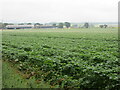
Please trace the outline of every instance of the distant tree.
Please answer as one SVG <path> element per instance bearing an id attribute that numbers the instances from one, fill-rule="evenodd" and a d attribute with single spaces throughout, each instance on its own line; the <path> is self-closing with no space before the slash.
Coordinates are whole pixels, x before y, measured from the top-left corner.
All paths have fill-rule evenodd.
<path id="1" fill-rule="evenodd" d="M 42 25 L 40 23 L 36 23 L 33 25 Z"/>
<path id="2" fill-rule="evenodd" d="M 1 23 L 1 27 L 4 28 L 8 25 L 15 25 L 12 23 Z"/>
<path id="3" fill-rule="evenodd" d="M 3 26 L 5 26 L 9 25 L 9 23 L 3 23 Z"/>
<path id="4" fill-rule="evenodd" d="M 86 28 L 90 27 L 89 26 L 89 23 L 85 23 L 84 26 Z"/>
<path id="5" fill-rule="evenodd" d="M 4 28 L 4 24 L 0 22 L 0 29 Z"/>
<path id="6" fill-rule="evenodd" d="M 64 25 L 68 28 L 72 25 L 68 22 L 65 22 Z"/>
<path id="7" fill-rule="evenodd" d="M 35 28 L 38 28 L 44 24 L 36 23 L 34 25 Z"/>
<path id="8" fill-rule="evenodd" d="M 41 26 L 44 24 L 39 24 Z"/>
<path id="9" fill-rule="evenodd" d="M 56 23 L 55 23 L 51 26 L 57 27 Z"/>
<path id="10" fill-rule="evenodd" d="M 24 25 L 24 23 L 20 23 L 17 25 Z"/>
<path id="11" fill-rule="evenodd" d="M 8 25 L 15 25 L 12 23 L 8 23 Z"/>
<path id="12" fill-rule="evenodd" d="M 59 23 L 58 26 L 58 28 L 63 28 L 64 23 L 63 25 L 63 23 Z"/>
<path id="13" fill-rule="evenodd" d="M 100 29 L 101 28 L 105 27 L 103 25 L 99 25 Z"/>
<path id="14" fill-rule="evenodd" d="M 108 25 L 107 26 L 105 23 L 104 28 L 107 28 Z"/>
<path id="15" fill-rule="evenodd" d="M 32 23 L 27 23 L 27 25 L 32 25 Z"/>

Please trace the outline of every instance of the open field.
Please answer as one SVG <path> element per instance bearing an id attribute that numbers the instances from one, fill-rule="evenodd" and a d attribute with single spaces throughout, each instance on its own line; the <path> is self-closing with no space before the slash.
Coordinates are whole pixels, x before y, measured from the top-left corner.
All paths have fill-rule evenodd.
<path id="1" fill-rule="evenodd" d="M 120 63 L 118 60 L 119 56 L 118 49 L 118 30 L 114 28 L 103 29 L 99 28 L 94 28 L 86 29 L 82 28 L 84 29 L 47 29 L 19 30 L 3 30 L 3 42 L 2 40 L 3 49 L 2 54 L 3 52 L 3 59 L 15 63 L 18 70 L 22 72 L 23 74 L 27 74 L 29 75 L 28 79 L 32 77 L 34 77 L 36 81 L 44 80 L 45 82 L 49 82 L 49 84 L 53 87 L 57 85 L 60 88 L 79 88 L 83 89 L 96 88 L 101 90 L 102 89 L 112 89 L 110 90 L 117 89 L 120 85 L 120 78 L 119 74 L 120 70 L 120 66 L 119 68 Z"/>

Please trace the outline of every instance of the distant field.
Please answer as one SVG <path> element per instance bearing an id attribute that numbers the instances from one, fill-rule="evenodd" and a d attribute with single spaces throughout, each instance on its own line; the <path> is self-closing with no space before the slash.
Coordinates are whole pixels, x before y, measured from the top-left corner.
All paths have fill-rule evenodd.
<path id="1" fill-rule="evenodd" d="M 45 31 L 50 32 L 69 32 L 67 31 L 72 32 L 79 32 L 83 31 L 83 32 L 87 31 L 88 33 L 88 29 L 91 33 L 92 30 L 92 32 L 97 31 L 97 32 L 102 30 L 103 32 L 107 30 L 108 32 L 108 30 L 111 31 L 113 30 L 118 31 L 118 29 L 116 28 L 87 28 L 89 29 L 84 28 L 78 28 L 74 29 L 76 28 L 73 28 L 69 29 L 3 29 L 3 31 L 30 31 L 34 32 L 32 31 L 37 32 L 47 32 Z"/>
<path id="2" fill-rule="evenodd" d="M 81 29 L 34 29 L 28 30 L 30 29 L 18 30 L 3 30 L 3 39 L 2 43 L 3 47 L 3 59 L 6 60 L 16 63 L 17 67 L 22 73 L 29 74 L 37 80 L 44 80 L 45 82 L 49 82 L 49 84 L 53 87 L 57 85 L 60 88 L 75 88 L 88 89 L 92 88 L 103 89 L 115 89 L 119 87 L 120 87 L 120 86 L 119 82 L 120 78 L 118 74 L 120 71 L 120 62 L 118 62 L 118 30 L 114 28 L 100 29 L 102 28 L 93 28 L 87 29 L 83 28 Z"/>

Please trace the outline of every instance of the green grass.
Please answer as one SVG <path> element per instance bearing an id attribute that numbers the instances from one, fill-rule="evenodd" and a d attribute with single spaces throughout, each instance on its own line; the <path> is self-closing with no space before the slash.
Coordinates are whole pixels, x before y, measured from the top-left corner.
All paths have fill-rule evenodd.
<path id="1" fill-rule="evenodd" d="M 18 71 L 15 67 L 16 66 L 11 65 L 13 64 L 6 61 L 5 62 L 4 60 L 3 64 L 2 68 L 3 66 L 2 72 L 3 70 L 2 77 L 2 81 L 3 79 L 2 83 L 2 85 L 3 83 L 2 88 L 50 88 L 50 86 L 49 85 L 44 83 L 45 82 L 41 82 L 38 84 L 34 81 L 36 81 L 34 77 L 32 77 L 29 79 L 27 79 L 23 78 L 23 77 Z"/>

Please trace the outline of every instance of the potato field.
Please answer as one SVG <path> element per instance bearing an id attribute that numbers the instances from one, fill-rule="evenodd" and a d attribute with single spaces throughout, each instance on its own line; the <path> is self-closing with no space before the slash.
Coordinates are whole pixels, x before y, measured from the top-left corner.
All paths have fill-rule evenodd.
<path id="1" fill-rule="evenodd" d="M 27 74 L 31 75 L 27 78 L 35 77 L 36 81 L 44 80 L 45 82 L 49 82 L 49 83 L 52 87 L 57 86 L 60 88 L 80 88 L 81 90 L 86 89 L 97 89 L 102 90 L 106 89 L 113 90 L 117 90 L 120 86 L 120 62 L 118 58 L 120 57 L 119 55 L 118 44 L 118 33 L 117 29 L 113 28 L 102 29 L 100 28 L 94 28 L 86 29 L 83 28 L 79 29 L 35 29 L 31 30 L 27 29 L 21 30 L 3 30 L 2 35 L 2 59 L 10 62 L 15 64 L 16 65 L 18 70 L 22 72 L 23 74 Z"/>

